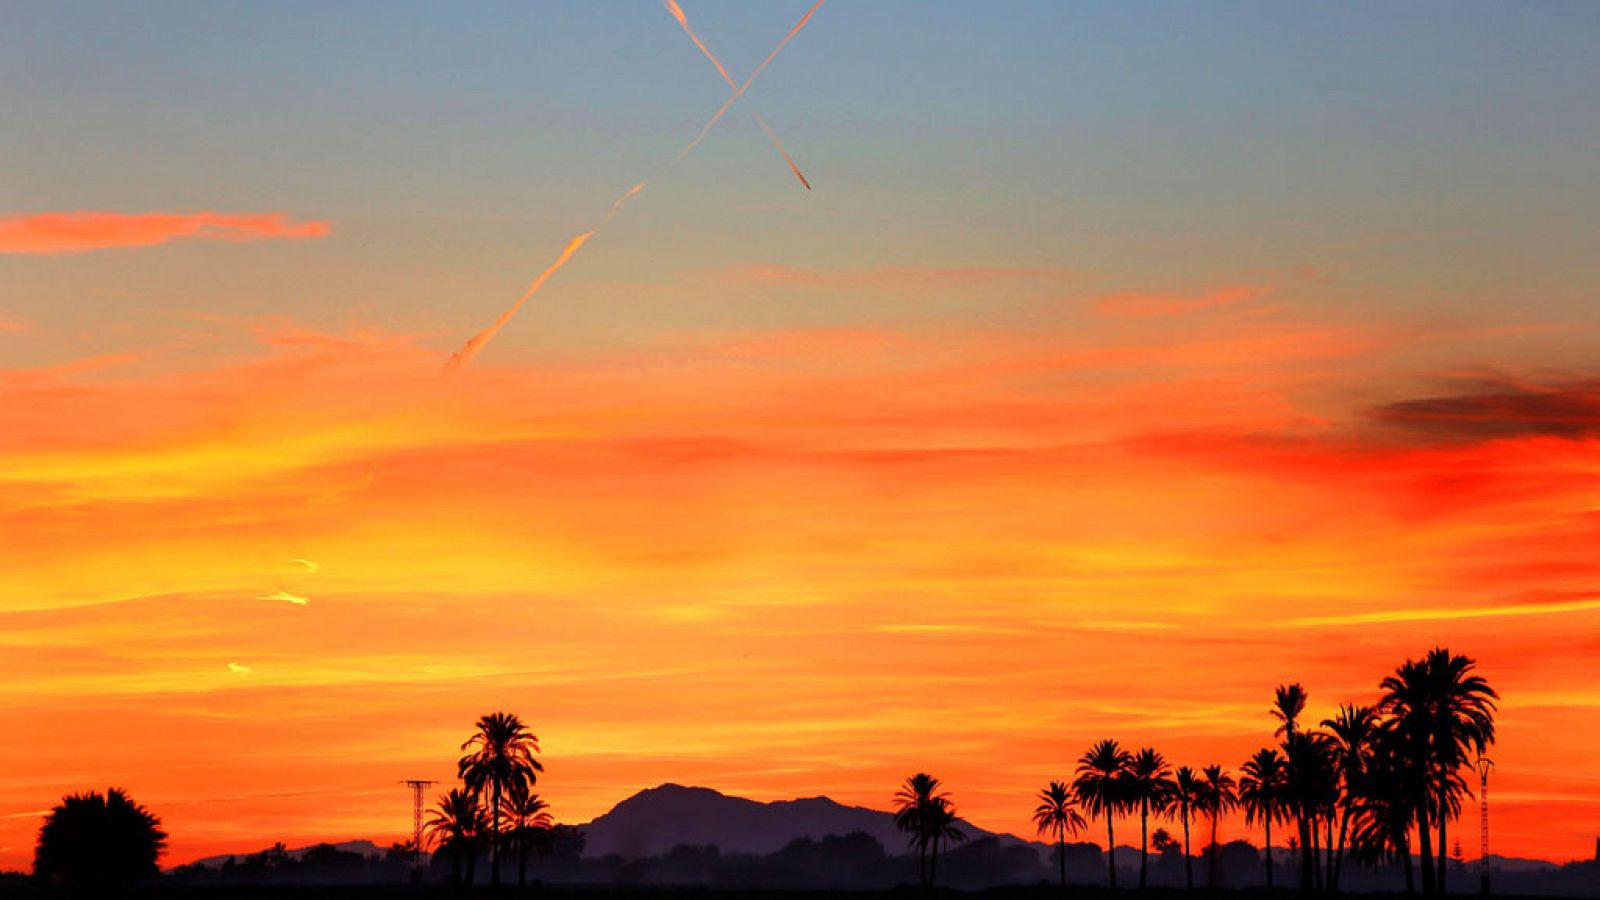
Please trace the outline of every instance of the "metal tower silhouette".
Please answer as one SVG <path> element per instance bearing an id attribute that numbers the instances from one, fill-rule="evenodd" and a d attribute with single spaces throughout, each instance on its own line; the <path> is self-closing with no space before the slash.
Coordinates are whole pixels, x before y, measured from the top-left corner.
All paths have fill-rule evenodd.
<path id="1" fill-rule="evenodd" d="M 420 869 L 422 856 L 423 838 L 422 816 L 424 805 L 425 790 L 438 782 L 431 780 L 410 779 L 401 782 L 412 789 L 413 797 L 413 833 L 412 856 L 414 869 Z"/>
<path id="2" fill-rule="evenodd" d="M 1475 766 L 1480 776 L 1480 793 L 1479 797 L 1480 819 L 1480 894 L 1486 897 L 1490 894 L 1489 823 L 1488 789 L 1487 785 L 1489 773 L 1494 766 L 1493 761 L 1485 757 L 1478 757 Z"/>

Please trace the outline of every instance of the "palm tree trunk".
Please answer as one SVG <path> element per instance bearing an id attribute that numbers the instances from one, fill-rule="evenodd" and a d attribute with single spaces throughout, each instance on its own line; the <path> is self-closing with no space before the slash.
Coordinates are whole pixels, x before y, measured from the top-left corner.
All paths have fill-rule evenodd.
<path id="1" fill-rule="evenodd" d="M 1139 889 L 1144 890 L 1147 885 L 1148 817 L 1148 800 L 1141 800 L 1141 847 Z"/>
<path id="2" fill-rule="evenodd" d="M 493 792 L 492 833 L 490 837 L 490 853 L 491 885 L 498 886 L 500 882 L 499 849 L 501 830 L 501 787 L 499 781 L 495 780 L 493 786 Z"/>
<path id="3" fill-rule="evenodd" d="M 937 863 L 939 846 L 939 837 L 935 836 L 932 843 L 929 865 L 929 880 L 928 885 L 930 893 L 936 889 L 936 881 Z"/>
<path id="4" fill-rule="evenodd" d="M 1065 891 L 1066 885 L 1066 870 L 1065 847 L 1065 831 L 1064 826 L 1058 826 L 1058 859 L 1060 871 L 1060 878 L 1061 886 Z"/>
<path id="5" fill-rule="evenodd" d="M 1429 821 L 1428 799 L 1425 794 L 1416 811 L 1422 887 L 1424 895 L 1430 897 L 1435 895 L 1435 884 L 1432 849 L 1432 837 Z"/>
<path id="6" fill-rule="evenodd" d="M 1273 888 L 1273 871 L 1271 825 L 1271 817 L 1270 813 L 1263 817 L 1265 825 L 1265 856 L 1266 884 L 1269 891 Z"/>
<path id="7" fill-rule="evenodd" d="M 1334 858 L 1334 865 L 1331 889 L 1335 891 L 1338 890 L 1340 878 L 1342 874 L 1342 867 L 1348 835 L 1348 826 L 1351 816 L 1351 809 L 1347 804 L 1342 811 L 1336 852 Z"/>
<path id="8" fill-rule="evenodd" d="M 1211 839 L 1209 851 L 1208 889 L 1214 890 L 1216 885 L 1217 857 L 1217 836 L 1218 812 L 1213 809 L 1211 817 Z"/>
<path id="9" fill-rule="evenodd" d="M 1442 896 L 1446 892 L 1447 854 L 1446 829 L 1448 818 L 1446 806 L 1446 798 L 1442 791 L 1440 797 L 1438 822 L 1439 842 L 1437 852 L 1438 863 L 1437 870 L 1437 893 Z"/>
<path id="10" fill-rule="evenodd" d="M 525 840 L 519 845 L 518 886 L 521 888 L 526 886 L 526 873 L 528 853 L 528 847 Z"/>
<path id="11" fill-rule="evenodd" d="M 1114 853 L 1115 846 L 1114 839 L 1113 818 L 1112 811 L 1108 808 L 1106 812 L 1106 817 L 1108 833 L 1108 874 L 1110 890 L 1114 892 L 1117 888 L 1116 879 L 1116 867 Z"/>
<path id="12" fill-rule="evenodd" d="M 1181 810 L 1184 821 L 1184 881 L 1189 882 L 1189 890 L 1195 890 L 1195 860 L 1189 853 L 1189 807 L 1185 803 Z"/>
<path id="13" fill-rule="evenodd" d="M 1187 890 L 1192 891 L 1194 886 L 1193 880 L 1191 846 L 1190 841 L 1190 821 L 1188 808 L 1186 804 L 1181 808 L 1181 814 L 1184 831 L 1184 848 Z"/>
<path id="14" fill-rule="evenodd" d="M 1416 890 L 1415 877 L 1409 838 L 1403 843 L 1403 860 L 1406 888 L 1406 894 L 1414 897 Z"/>
<path id="15" fill-rule="evenodd" d="M 1315 881 L 1314 860 L 1312 853 L 1313 842 L 1307 818 L 1303 808 L 1296 808 L 1296 814 L 1300 843 L 1300 864 L 1301 872 L 1300 879 L 1302 891 L 1308 891 L 1312 889 Z"/>
<path id="16" fill-rule="evenodd" d="M 1314 887 L 1319 891 L 1323 889 L 1323 876 L 1321 862 L 1321 838 L 1318 823 L 1313 816 L 1311 823 L 1312 844 L 1310 850 L 1310 854 L 1313 864 Z"/>

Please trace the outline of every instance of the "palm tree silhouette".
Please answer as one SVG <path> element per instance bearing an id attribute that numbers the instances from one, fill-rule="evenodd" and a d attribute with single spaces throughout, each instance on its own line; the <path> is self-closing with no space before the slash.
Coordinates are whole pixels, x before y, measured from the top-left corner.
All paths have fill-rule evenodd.
<path id="1" fill-rule="evenodd" d="M 1275 749 L 1265 748 L 1258 751 L 1242 765 L 1238 786 L 1238 802 L 1245 812 L 1247 825 L 1258 821 L 1263 824 L 1265 833 L 1265 859 L 1266 881 L 1269 891 L 1273 886 L 1273 869 L 1271 827 L 1274 820 L 1285 821 L 1288 782 L 1284 759 Z"/>
<path id="2" fill-rule="evenodd" d="M 931 889 L 935 883 L 939 845 L 943 840 L 960 841 L 966 837 L 955 825 L 956 816 L 947 794 L 940 793 L 941 781 L 926 773 L 918 773 L 908 779 L 894 796 L 895 806 L 894 820 L 897 828 L 910 834 L 910 843 L 919 851 L 919 877 L 924 888 Z"/>
<path id="3" fill-rule="evenodd" d="M 1295 783 L 1294 756 L 1290 751 L 1298 731 L 1298 719 L 1303 713 L 1308 701 L 1308 694 L 1299 682 L 1287 685 L 1280 685 L 1275 689 L 1274 704 L 1270 712 L 1280 723 L 1274 734 L 1284 738 L 1283 748 L 1288 767 L 1288 773 L 1291 783 Z M 1296 820 L 1300 849 L 1301 890 L 1310 890 L 1315 880 L 1312 827 L 1305 810 L 1296 796 L 1292 811 Z"/>
<path id="4" fill-rule="evenodd" d="M 1219 818 L 1237 806 L 1234 780 L 1221 765 L 1208 765 L 1202 771 L 1202 808 L 1211 818 L 1211 837 L 1209 849 L 1208 889 L 1215 889 L 1217 862 L 1217 834 Z"/>
<path id="5" fill-rule="evenodd" d="M 461 750 L 469 752 L 460 759 L 457 771 L 469 790 L 480 797 L 486 787 L 491 793 L 489 846 L 491 863 L 491 884 L 500 884 L 499 854 L 503 798 L 509 794 L 513 800 L 520 799 L 536 782 L 537 774 L 544 769 L 534 755 L 539 749 L 536 736 L 532 734 L 515 714 L 496 712 L 480 718 L 476 724 L 477 732 L 462 745 Z"/>
<path id="6" fill-rule="evenodd" d="M 118 788 L 111 788 L 104 794 L 89 792 L 65 796 L 46 816 L 38 834 L 33 866 L 35 876 L 46 881 L 58 881 L 92 893 L 123 887 L 138 879 L 159 875 L 158 861 L 166 846 L 166 834 L 160 827 L 160 820 Z"/>
<path id="7" fill-rule="evenodd" d="M 1373 744 L 1379 724 L 1377 713 L 1372 707 L 1344 703 L 1335 717 L 1323 720 L 1322 727 L 1327 729 L 1337 774 L 1339 797 L 1339 830 L 1336 844 L 1333 845 L 1328 884 L 1329 890 L 1337 890 L 1354 806 L 1354 794 L 1362 780 L 1364 771 L 1373 752 Z"/>
<path id="8" fill-rule="evenodd" d="M 1416 801 L 1414 811 L 1422 863 L 1423 892 L 1437 896 L 1444 892 L 1446 852 L 1446 825 L 1460 796 L 1453 784 L 1460 781 L 1458 771 L 1473 752 L 1481 753 L 1495 740 L 1494 714 L 1498 695 L 1483 677 L 1473 674 L 1476 662 L 1437 646 L 1421 660 L 1409 660 L 1379 684 L 1383 694 L 1379 705 L 1394 721 L 1401 738 L 1409 782 Z M 1437 812 L 1439 850 L 1436 869 L 1431 847 L 1430 813 Z"/>
<path id="9" fill-rule="evenodd" d="M 1143 890 L 1147 884 L 1148 834 L 1148 821 L 1152 810 L 1160 816 L 1167 810 L 1168 784 L 1170 777 L 1170 768 L 1162 754 L 1151 748 L 1143 748 L 1133 756 L 1123 775 L 1130 807 L 1137 806 L 1141 817 L 1141 846 L 1139 888 Z"/>
<path id="10" fill-rule="evenodd" d="M 1416 796 L 1408 781 L 1408 764 L 1405 754 L 1404 738 L 1394 726 L 1391 719 L 1379 725 L 1372 742 L 1372 752 L 1350 793 L 1351 813 L 1350 845 L 1354 857 L 1370 865 L 1389 860 L 1403 864 L 1407 895 L 1415 894 L 1415 878 L 1410 841 Z"/>
<path id="11" fill-rule="evenodd" d="M 466 883 L 470 885 L 474 880 L 476 861 L 483 839 L 489 828 L 487 817 L 475 793 L 469 790 L 455 788 L 440 796 L 425 825 L 425 835 L 428 842 L 437 844 L 441 851 L 450 853 L 452 866 L 451 883 L 461 883 L 464 861 L 466 865 Z"/>
<path id="12" fill-rule="evenodd" d="M 1114 740 L 1106 739 L 1094 745 L 1080 758 L 1072 786 L 1082 806 L 1093 816 L 1105 818 L 1108 836 L 1108 881 L 1110 890 L 1116 891 L 1116 869 L 1113 819 L 1117 813 L 1125 809 L 1127 804 L 1124 774 L 1133 757 Z"/>
<path id="13" fill-rule="evenodd" d="M 1202 804 L 1205 788 L 1202 777 L 1190 767 L 1182 766 L 1175 771 L 1169 786 L 1169 805 L 1177 807 L 1184 832 L 1184 852 L 1186 876 L 1186 885 L 1189 890 L 1193 889 L 1192 857 L 1190 847 L 1190 825 L 1192 813 L 1203 809 Z"/>
<path id="14" fill-rule="evenodd" d="M 1065 839 L 1068 834 L 1077 835 L 1088 825 L 1078 810 L 1076 801 L 1069 786 L 1061 781 L 1052 781 L 1047 788 L 1040 791 L 1038 795 L 1039 805 L 1034 809 L 1033 820 L 1040 835 L 1052 834 L 1056 837 L 1061 885 L 1065 889 L 1066 879 Z"/>
<path id="15" fill-rule="evenodd" d="M 508 819 L 510 827 L 507 837 L 518 853 L 518 887 L 525 887 L 527 864 L 530 852 L 543 852 L 549 848 L 549 833 L 554 823 L 548 811 L 548 804 L 535 793 L 527 792 L 519 798 L 513 797 L 508 806 Z"/>

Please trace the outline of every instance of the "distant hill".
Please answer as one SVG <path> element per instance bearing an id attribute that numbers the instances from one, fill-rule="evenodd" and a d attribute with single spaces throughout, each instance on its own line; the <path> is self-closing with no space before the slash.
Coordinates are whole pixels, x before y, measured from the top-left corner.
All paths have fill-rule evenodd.
<path id="1" fill-rule="evenodd" d="M 335 842 L 331 845 L 341 851 L 356 853 L 368 857 L 382 857 L 386 851 L 369 840 L 349 840 L 351 841 Z M 259 850 L 243 853 L 216 855 L 195 860 L 190 864 L 214 868 L 219 867 L 230 858 L 241 860 L 252 853 L 261 852 L 269 848 L 260 848 Z M 295 859 L 301 859 L 307 851 L 318 845 L 314 844 L 288 850 L 289 856 Z"/>
<path id="2" fill-rule="evenodd" d="M 709 788 L 684 786 L 670 783 L 636 793 L 582 827 L 587 836 L 585 855 L 593 857 L 617 854 L 629 859 L 662 854 L 679 845 L 714 845 L 724 852 L 764 854 L 775 852 L 799 837 L 818 839 L 828 836 L 862 832 L 872 836 L 893 853 L 905 852 L 907 837 L 895 827 L 891 813 L 862 807 L 844 805 L 826 797 L 763 802 L 725 795 Z M 971 840 L 992 836 L 1003 844 L 1043 847 L 1008 834 L 995 834 L 961 820 L 957 824 Z"/>

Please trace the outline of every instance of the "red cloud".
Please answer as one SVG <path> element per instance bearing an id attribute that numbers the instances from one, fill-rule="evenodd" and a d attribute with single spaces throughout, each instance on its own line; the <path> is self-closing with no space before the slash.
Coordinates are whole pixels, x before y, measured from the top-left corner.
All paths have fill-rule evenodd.
<path id="1" fill-rule="evenodd" d="M 93 211 L 47 212 L 0 219 L 0 254 L 49 255 L 92 251 L 107 248 L 152 246 L 183 238 L 235 241 L 321 237 L 329 233 L 329 221 L 291 221 L 283 212 L 234 215 L 211 212 L 130 214 Z"/>

